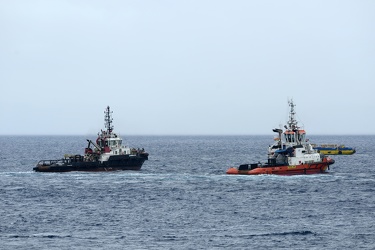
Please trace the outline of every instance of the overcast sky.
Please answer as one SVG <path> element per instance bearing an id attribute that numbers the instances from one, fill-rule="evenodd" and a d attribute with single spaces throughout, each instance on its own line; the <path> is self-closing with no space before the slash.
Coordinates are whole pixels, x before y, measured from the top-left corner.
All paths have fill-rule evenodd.
<path id="1" fill-rule="evenodd" d="M 309 134 L 375 134 L 375 1 L 316 0 L 312 1 L 268 0 L 196 0 L 117 0 L 100 1 L 86 0 L 45 1 L 19 0 L 0 0 L 0 84 L 1 88 L 0 109 L 0 135 L 79 135 L 96 134 L 104 125 L 104 110 L 108 104 L 113 111 L 115 131 L 122 135 L 192 135 L 273 134 L 272 129 L 286 123 L 288 116 L 288 98 L 294 98 L 297 116 Z"/>

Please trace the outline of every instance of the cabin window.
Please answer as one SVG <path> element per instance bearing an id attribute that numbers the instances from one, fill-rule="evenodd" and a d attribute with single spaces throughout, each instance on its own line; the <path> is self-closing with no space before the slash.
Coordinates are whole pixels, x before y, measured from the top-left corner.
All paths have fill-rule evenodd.
<path id="1" fill-rule="evenodd" d="M 285 137 L 287 142 L 295 142 L 295 135 L 293 134 L 286 134 Z"/>

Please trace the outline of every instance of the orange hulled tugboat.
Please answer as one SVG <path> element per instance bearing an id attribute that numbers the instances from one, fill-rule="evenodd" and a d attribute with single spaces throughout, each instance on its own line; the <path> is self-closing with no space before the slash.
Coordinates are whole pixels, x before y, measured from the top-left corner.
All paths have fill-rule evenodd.
<path id="1" fill-rule="evenodd" d="M 109 105 L 105 111 L 105 123 L 106 131 L 101 130 L 95 142 L 88 140 L 88 145 L 85 149 L 85 155 L 65 155 L 64 159 L 50 160 L 41 160 L 33 169 L 34 171 L 41 172 L 57 172 L 80 171 L 105 171 L 128 170 L 140 170 L 145 160 L 148 160 L 148 154 L 142 149 L 137 149 L 122 145 L 122 139 L 117 134 L 113 132 L 112 118 L 111 113 Z"/>
<path id="2" fill-rule="evenodd" d="M 306 138 L 306 132 L 298 126 L 298 124 L 295 118 L 294 104 L 292 100 L 288 102 L 290 107 L 289 119 L 284 131 L 281 129 L 273 129 L 274 132 L 278 133 L 275 143 L 268 148 L 268 162 L 266 163 L 243 164 L 238 167 L 232 167 L 228 169 L 226 173 L 230 174 L 256 175 L 263 174 L 291 175 L 300 174 L 309 174 L 324 173 L 334 161 L 334 160 L 316 151 Z"/>

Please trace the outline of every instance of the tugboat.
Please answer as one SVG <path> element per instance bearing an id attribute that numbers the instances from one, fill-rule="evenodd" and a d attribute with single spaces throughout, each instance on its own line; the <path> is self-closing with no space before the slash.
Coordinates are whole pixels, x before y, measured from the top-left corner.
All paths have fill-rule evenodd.
<path id="1" fill-rule="evenodd" d="M 149 154 L 142 149 L 137 149 L 122 145 L 122 139 L 117 134 L 113 132 L 112 117 L 112 112 L 108 105 L 104 113 L 105 113 L 105 125 L 106 129 L 105 131 L 101 130 L 95 142 L 88 140 L 88 145 L 85 149 L 84 155 L 65 155 L 64 158 L 55 160 L 42 160 L 37 163 L 37 165 L 32 169 L 37 172 L 58 172 L 81 171 L 105 171 L 128 170 L 140 170 L 145 160 L 148 160 L 148 156 Z"/>
<path id="2" fill-rule="evenodd" d="M 322 153 L 326 155 L 351 155 L 355 153 L 356 152 L 355 148 L 349 147 L 344 146 L 346 145 L 334 144 L 324 144 L 318 145 L 312 144 L 314 149 L 318 152 Z"/>
<path id="3" fill-rule="evenodd" d="M 289 120 L 285 126 L 284 125 L 285 130 L 279 129 L 273 129 L 273 132 L 279 133 L 275 143 L 268 148 L 268 163 L 242 164 L 238 168 L 234 167 L 229 168 L 226 173 L 231 174 L 256 175 L 263 174 L 289 175 L 302 174 L 310 174 L 323 173 L 328 169 L 331 164 L 334 164 L 334 160 L 322 154 L 318 153 L 306 139 L 306 131 L 299 127 L 295 117 L 294 104 L 292 99 L 288 103 L 290 107 Z"/>

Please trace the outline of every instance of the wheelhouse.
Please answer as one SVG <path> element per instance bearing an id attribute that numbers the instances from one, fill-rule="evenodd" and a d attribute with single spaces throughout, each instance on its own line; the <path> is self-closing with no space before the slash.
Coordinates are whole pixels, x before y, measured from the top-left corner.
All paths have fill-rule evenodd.
<path id="1" fill-rule="evenodd" d="M 103 140 L 98 140 L 97 145 L 98 143 L 98 146 L 102 148 L 103 147 L 107 147 L 114 148 L 121 147 L 122 143 L 122 139 L 120 138 L 107 138 Z"/>
<path id="2" fill-rule="evenodd" d="M 306 134 L 304 130 L 288 130 L 283 133 L 284 138 L 284 141 L 287 143 L 294 143 L 299 144 L 306 141 Z"/>

